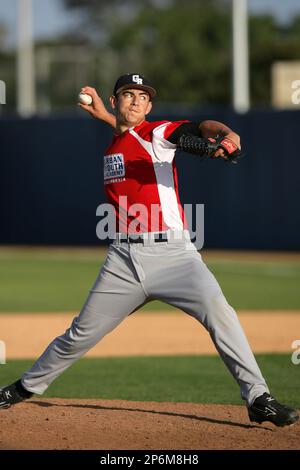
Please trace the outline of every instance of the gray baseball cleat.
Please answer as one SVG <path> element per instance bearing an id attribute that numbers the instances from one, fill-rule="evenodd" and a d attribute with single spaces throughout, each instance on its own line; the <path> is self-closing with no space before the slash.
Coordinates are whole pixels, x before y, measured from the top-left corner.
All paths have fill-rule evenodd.
<path id="1" fill-rule="evenodd" d="M 27 391 L 22 385 L 20 379 L 12 384 L 4 387 L 0 389 L 0 408 L 6 409 L 15 404 L 25 400 L 31 397 L 33 393 Z"/>
<path id="2" fill-rule="evenodd" d="M 250 407 L 248 407 L 248 412 L 250 421 L 259 423 L 260 424 L 265 421 L 269 421 L 277 426 L 288 426 L 294 424 L 299 418 L 298 412 L 294 409 L 285 405 L 283 405 L 276 401 L 274 397 L 267 393 L 265 393 L 258 397 Z"/>

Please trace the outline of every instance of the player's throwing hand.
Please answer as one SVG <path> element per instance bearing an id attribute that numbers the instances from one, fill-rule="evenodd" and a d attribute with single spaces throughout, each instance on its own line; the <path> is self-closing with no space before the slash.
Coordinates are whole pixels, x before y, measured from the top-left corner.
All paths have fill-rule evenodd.
<path id="1" fill-rule="evenodd" d="M 102 120 L 108 123 L 114 127 L 115 125 L 115 118 L 112 114 L 108 112 L 101 98 L 98 94 L 95 88 L 89 86 L 85 86 L 81 88 L 80 93 L 89 94 L 92 98 L 92 104 L 85 104 L 78 102 L 78 106 L 91 114 L 94 118 Z"/>

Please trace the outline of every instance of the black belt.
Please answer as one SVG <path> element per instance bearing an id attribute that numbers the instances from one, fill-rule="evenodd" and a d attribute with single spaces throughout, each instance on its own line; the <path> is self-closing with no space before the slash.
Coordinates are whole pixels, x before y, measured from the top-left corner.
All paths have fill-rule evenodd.
<path id="1" fill-rule="evenodd" d="M 145 240 L 148 240 L 142 236 L 128 235 L 127 237 L 125 236 L 120 238 L 120 242 L 133 243 L 144 243 Z M 154 234 L 154 241 L 155 243 L 166 242 L 168 241 L 168 237 L 166 233 L 156 233 L 158 234 Z M 150 239 L 150 234 L 149 237 Z"/>

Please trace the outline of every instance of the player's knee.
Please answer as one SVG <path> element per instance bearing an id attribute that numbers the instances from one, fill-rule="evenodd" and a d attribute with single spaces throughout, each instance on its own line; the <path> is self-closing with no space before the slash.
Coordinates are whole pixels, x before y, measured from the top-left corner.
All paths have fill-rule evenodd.
<path id="1" fill-rule="evenodd" d="M 64 354 L 68 354 L 76 353 L 82 350 L 88 349 L 93 342 L 93 335 L 90 335 L 76 327 L 74 324 L 72 327 L 66 330 L 65 334 L 58 338 L 58 342 L 60 346 L 61 352 Z"/>
<path id="2" fill-rule="evenodd" d="M 226 328 L 230 327 L 233 321 L 236 321 L 236 314 L 233 308 L 229 304 L 223 294 L 221 295 L 213 296 L 209 298 L 206 302 L 206 311 L 207 325 L 214 328 L 218 325 Z"/>

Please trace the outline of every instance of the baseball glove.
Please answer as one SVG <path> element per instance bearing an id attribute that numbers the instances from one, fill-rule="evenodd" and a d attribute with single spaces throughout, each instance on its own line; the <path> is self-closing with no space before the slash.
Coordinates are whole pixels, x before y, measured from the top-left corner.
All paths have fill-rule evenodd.
<path id="1" fill-rule="evenodd" d="M 222 136 L 217 136 L 214 138 L 204 138 L 189 134 L 184 134 L 180 136 L 176 147 L 185 152 L 195 154 L 201 157 L 206 158 L 215 158 L 216 151 L 220 148 L 224 150 L 225 155 L 221 157 L 228 162 L 236 164 L 240 159 L 244 156 L 241 151 L 235 143 L 230 139 L 226 137 Z"/>

